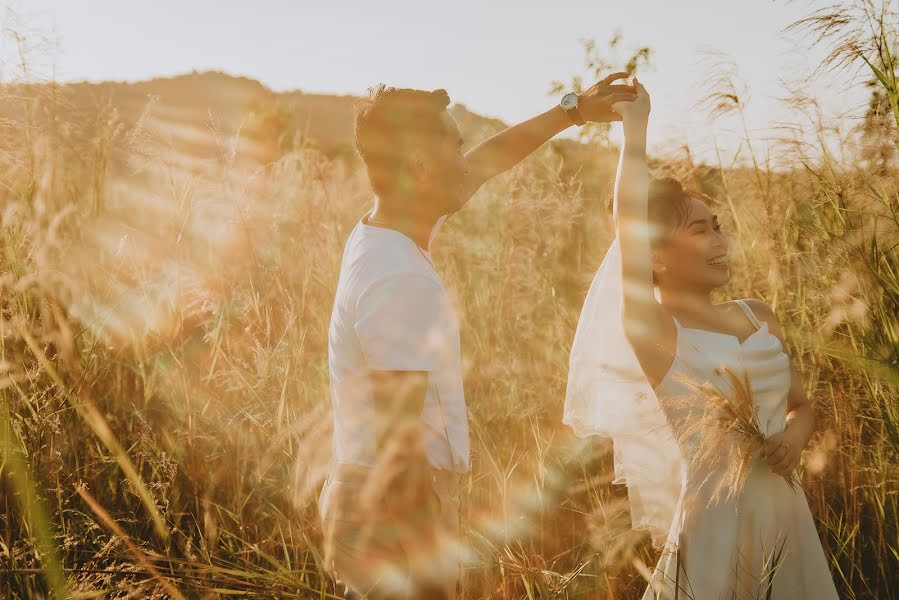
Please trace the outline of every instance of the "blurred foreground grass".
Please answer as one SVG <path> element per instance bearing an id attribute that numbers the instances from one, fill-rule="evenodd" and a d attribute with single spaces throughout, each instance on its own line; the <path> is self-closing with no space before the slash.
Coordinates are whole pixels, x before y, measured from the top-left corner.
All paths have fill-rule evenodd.
<path id="1" fill-rule="evenodd" d="M 79 597 L 213 597 L 223 595 L 328 597 L 334 588 L 322 571 L 315 502 L 329 456 L 327 329 L 343 242 L 371 199 L 364 176 L 351 160 L 327 156 L 288 130 L 290 122 L 264 110 L 236 124 L 210 116 L 177 120 L 163 103 L 151 101 L 130 121 L 108 101 L 77 109 L 66 86 L 3 87 L 0 150 L 0 594 L 21 599 L 54 592 Z M 492 182 L 446 225 L 434 248 L 435 261 L 456 302 L 462 326 L 463 356 L 473 444 L 473 470 L 465 481 L 463 516 L 469 559 L 462 581 L 463 598 L 638 598 L 656 558 L 646 537 L 630 532 L 625 492 L 612 484 L 611 448 L 600 440 L 577 441 L 560 423 L 570 344 L 585 291 L 610 239 L 607 196 L 616 158 L 609 150 L 551 143 L 512 172 Z M 819 414 L 819 431 L 803 461 L 802 480 L 842 598 L 894 598 L 897 593 L 897 479 L 899 475 L 899 193 L 896 169 L 795 144 L 789 169 L 711 167 L 677 159 L 654 160 L 655 172 L 678 175 L 715 198 L 724 230 L 731 238 L 731 281 L 719 298 L 761 297 L 772 305 L 782 322 Z M 470 143 L 483 132 L 468 130 Z"/>

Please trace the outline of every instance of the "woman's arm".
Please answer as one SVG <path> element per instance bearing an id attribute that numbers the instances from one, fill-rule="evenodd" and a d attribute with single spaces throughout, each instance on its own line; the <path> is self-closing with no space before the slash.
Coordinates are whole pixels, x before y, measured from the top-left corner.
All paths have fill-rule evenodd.
<path id="1" fill-rule="evenodd" d="M 646 133 L 651 106 L 648 92 L 636 81 L 637 97 L 632 103 L 612 107 L 622 113 L 624 134 L 614 191 L 614 218 L 621 251 L 623 288 L 622 315 L 625 332 L 632 344 L 638 347 L 652 347 L 652 338 L 657 335 L 662 323 L 662 310 L 654 297 L 651 252 L 648 219 L 648 197 L 649 177 L 646 159 Z"/>
<path id="2" fill-rule="evenodd" d="M 785 476 L 793 472 L 799 464 L 802 452 L 807 446 L 815 430 L 816 420 L 813 407 L 805 392 L 801 375 L 791 359 L 790 364 L 790 385 L 787 404 L 786 427 L 782 432 L 770 436 L 766 442 L 765 453 L 766 459 L 773 472 Z M 784 338 L 782 329 L 776 316 L 767 304 L 759 300 L 746 300 L 754 313 L 761 319 L 768 323 L 769 330 L 783 342 Z"/>

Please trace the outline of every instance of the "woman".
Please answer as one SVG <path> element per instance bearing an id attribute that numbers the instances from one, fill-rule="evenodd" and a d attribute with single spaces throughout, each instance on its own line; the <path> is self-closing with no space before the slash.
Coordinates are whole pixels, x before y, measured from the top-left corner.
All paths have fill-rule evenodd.
<path id="1" fill-rule="evenodd" d="M 710 293 L 728 282 L 727 241 L 703 195 L 687 191 L 673 179 L 650 184 L 646 162 L 646 131 L 650 107 L 649 93 L 636 80 L 638 99 L 613 106 L 623 116 L 624 136 L 615 190 L 616 237 L 591 286 L 573 343 L 564 421 L 579 435 L 607 435 L 614 440 L 616 483 L 627 483 L 634 528 L 647 528 L 664 550 L 643 598 L 827 600 L 838 597 L 804 494 L 793 474 L 814 430 L 814 415 L 798 375 L 784 351 L 782 329 L 770 308 L 759 300 L 742 300 L 713 304 Z M 742 405 L 752 409 L 741 413 L 750 426 L 738 428 L 723 408 Z"/>

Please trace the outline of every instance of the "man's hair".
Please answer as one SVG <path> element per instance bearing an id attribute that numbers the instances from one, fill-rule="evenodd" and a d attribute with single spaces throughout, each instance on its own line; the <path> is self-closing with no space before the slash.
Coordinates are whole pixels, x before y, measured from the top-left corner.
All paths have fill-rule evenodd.
<path id="1" fill-rule="evenodd" d="M 367 97 L 357 100 L 354 106 L 354 136 L 356 148 L 366 166 L 373 189 L 379 195 L 389 195 L 395 191 L 403 166 L 411 151 L 427 147 L 441 139 L 445 129 L 440 116 L 450 103 L 448 93 L 442 89 L 427 91 L 389 87 L 381 84 L 369 89 Z"/>

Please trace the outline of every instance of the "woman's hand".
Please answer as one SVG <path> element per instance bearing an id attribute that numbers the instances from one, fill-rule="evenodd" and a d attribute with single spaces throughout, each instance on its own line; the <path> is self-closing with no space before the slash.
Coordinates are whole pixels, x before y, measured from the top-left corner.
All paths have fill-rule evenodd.
<path id="1" fill-rule="evenodd" d="M 788 428 L 767 438 L 763 449 L 763 453 L 767 463 L 774 473 L 786 477 L 790 475 L 799 465 L 804 443 L 794 431 Z"/>
<path id="2" fill-rule="evenodd" d="M 629 125 L 641 125 L 645 126 L 647 124 L 651 106 L 650 97 L 645 87 L 634 76 L 633 83 L 636 92 L 636 96 L 634 100 L 630 102 L 618 102 L 610 106 L 613 110 L 622 116 L 625 127 Z"/>

